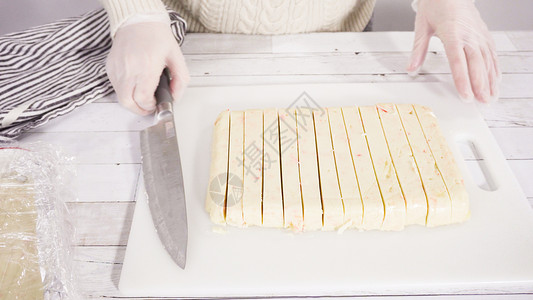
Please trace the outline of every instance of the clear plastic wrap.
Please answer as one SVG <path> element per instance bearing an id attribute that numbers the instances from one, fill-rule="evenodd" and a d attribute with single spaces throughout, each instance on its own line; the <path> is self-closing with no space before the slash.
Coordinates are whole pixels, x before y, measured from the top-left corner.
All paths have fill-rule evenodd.
<path id="1" fill-rule="evenodd" d="M 80 299 L 73 269 L 73 253 L 72 242 L 74 231 L 65 202 L 76 200 L 72 191 L 74 173 L 72 165 L 72 159 L 65 156 L 56 148 L 48 144 L 38 143 L 0 145 L 0 299 Z"/>

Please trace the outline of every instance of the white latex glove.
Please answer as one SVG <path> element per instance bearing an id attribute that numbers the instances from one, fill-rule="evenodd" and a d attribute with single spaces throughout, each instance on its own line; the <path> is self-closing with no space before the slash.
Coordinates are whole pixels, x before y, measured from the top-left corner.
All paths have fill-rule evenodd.
<path id="1" fill-rule="evenodd" d="M 446 54 L 448 58 L 455 85 L 461 98 L 467 102 L 472 101 L 474 97 L 480 101 L 486 103 L 497 100 L 498 94 L 498 87 L 501 77 L 494 42 L 486 25 L 482 19 L 472 0 L 419 0 L 415 24 L 415 37 L 412 55 L 407 71 L 411 73 L 416 73 L 424 62 L 430 39 L 434 34 L 443 42 Z"/>
<path id="2" fill-rule="evenodd" d="M 155 100 L 154 93 L 157 87 L 161 73 L 165 67 L 169 67 L 171 78 L 171 89 L 174 100 L 179 100 L 190 79 L 184 58 L 178 44 L 173 35 L 169 25 L 161 22 L 148 22 L 146 23 L 136 23 L 121 27 L 117 30 L 111 50 L 108 56 L 106 66 L 108 76 L 117 94 L 119 102 L 125 107 L 138 114 L 145 115 L 152 113 L 155 109 Z"/>

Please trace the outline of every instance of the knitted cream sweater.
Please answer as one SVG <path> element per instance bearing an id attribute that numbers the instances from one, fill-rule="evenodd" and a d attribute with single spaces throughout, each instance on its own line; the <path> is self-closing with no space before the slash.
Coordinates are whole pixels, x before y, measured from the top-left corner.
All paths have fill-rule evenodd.
<path id="1" fill-rule="evenodd" d="M 113 36 L 116 29 L 130 17 L 139 14 L 147 15 L 165 12 L 165 6 L 176 11 L 188 22 L 188 32 L 208 32 L 254 34 L 282 34 L 327 31 L 362 31 L 370 20 L 376 0 L 162 0 L 111 0 L 101 0 L 109 16 L 111 25 L 111 32 Z"/>

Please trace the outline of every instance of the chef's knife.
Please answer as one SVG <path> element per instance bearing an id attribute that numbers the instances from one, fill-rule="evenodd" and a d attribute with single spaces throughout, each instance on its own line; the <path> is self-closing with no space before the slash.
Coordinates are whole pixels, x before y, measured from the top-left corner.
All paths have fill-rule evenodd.
<path id="1" fill-rule="evenodd" d="M 170 89 L 168 69 L 165 69 L 160 77 L 160 81 L 155 93 L 156 102 L 155 125 L 143 130 L 140 134 L 142 161 L 142 168 L 145 186 L 148 197 L 148 203 L 155 228 L 164 247 L 176 263 L 183 269 L 185 268 L 188 233 L 185 195 L 180 158 L 176 134 Z"/>

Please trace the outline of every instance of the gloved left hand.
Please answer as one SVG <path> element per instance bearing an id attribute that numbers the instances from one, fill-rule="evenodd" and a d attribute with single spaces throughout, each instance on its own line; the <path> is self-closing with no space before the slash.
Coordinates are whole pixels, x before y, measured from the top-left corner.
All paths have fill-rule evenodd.
<path id="1" fill-rule="evenodd" d="M 455 85 L 461 98 L 466 101 L 471 101 L 474 97 L 479 101 L 487 103 L 496 100 L 498 96 L 498 86 L 501 80 L 501 75 L 498 65 L 498 61 L 494 42 L 486 25 L 482 19 L 472 0 L 420 0 L 417 4 L 417 12 L 415 24 L 415 37 L 412 55 L 407 70 L 409 72 L 417 72 L 424 62 L 430 39 L 434 34 L 442 41 L 448 59 Z"/>

